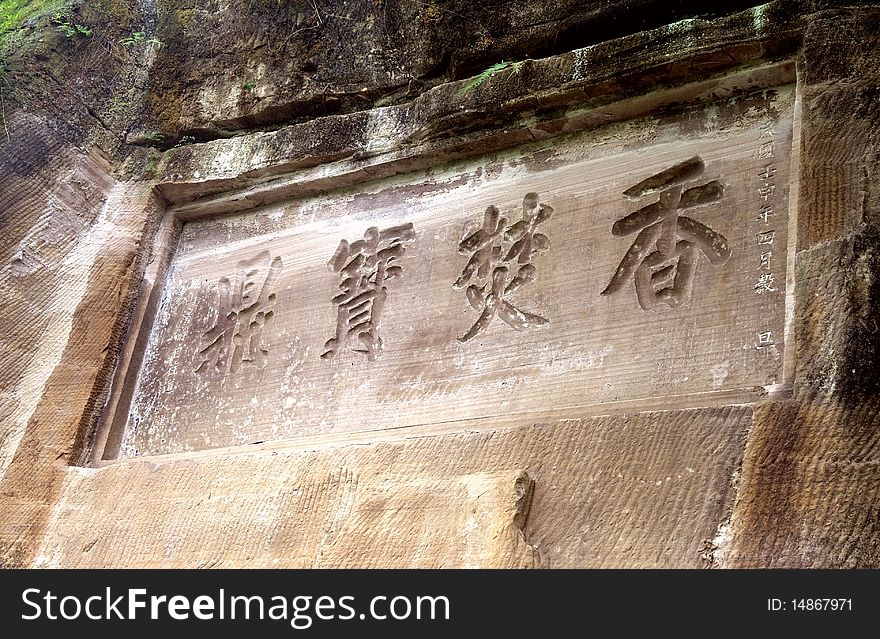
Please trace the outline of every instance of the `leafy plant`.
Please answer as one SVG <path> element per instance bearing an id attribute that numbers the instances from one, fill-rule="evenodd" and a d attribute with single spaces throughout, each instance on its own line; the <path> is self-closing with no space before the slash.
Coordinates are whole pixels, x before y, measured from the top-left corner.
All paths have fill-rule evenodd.
<path id="1" fill-rule="evenodd" d="M 69 3 L 68 0 L 0 0 L 0 48 L 8 40 L 16 39 L 16 32 L 25 20 L 51 14 L 67 7 Z"/>
<path id="2" fill-rule="evenodd" d="M 146 38 L 145 32 L 137 31 L 119 40 L 120 44 L 129 47 L 137 43 L 144 41 Z"/>
<path id="3" fill-rule="evenodd" d="M 476 76 L 472 78 L 460 88 L 459 93 L 463 95 L 471 91 L 479 86 L 491 77 L 500 72 L 506 70 L 511 70 L 514 74 L 519 73 L 520 69 L 525 61 L 511 62 L 502 61 L 491 66 Z"/>
<path id="4" fill-rule="evenodd" d="M 151 46 L 160 47 L 164 44 L 159 40 L 155 38 L 147 38 L 147 34 L 142 31 L 136 31 L 118 41 L 127 48 L 129 48 L 136 44 L 145 43 Z"/>
<path id="5" fill-rule="evenodd" d="M 57 29 L 61 31 L 67 38 L 72 38 L 79 35 L 90 37 L 92 34 L 92 30 L 89 26 L 76 22 L 70 13 L 65 10 L 57 10 L 52 17 L 52 21 L 55 25 Z"/>

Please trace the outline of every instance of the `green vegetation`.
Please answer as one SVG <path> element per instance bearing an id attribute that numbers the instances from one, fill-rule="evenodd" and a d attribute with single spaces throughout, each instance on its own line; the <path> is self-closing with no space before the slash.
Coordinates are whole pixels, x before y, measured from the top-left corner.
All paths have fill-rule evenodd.
<path id="1" fill-rule="evenodd" d="M 114 94 L 110 102 L 109 111 L 110 117 L 116 119 L 123 117 L 130 105 L 130 104 L 123 94 Z"/>
<path id="2" fill-rule="evenodd" d="M 92 29 L 86 25 L 78 23 L 74 21 L 70 12 L 62 9 L 57 11 L 53 14 L 52 21 L 55 26 L 68 38 L 72 38 L 79 35 L 87 37 L 92 36 Z"/>
<path id="3" fill-rule="evenodd" d="M 147 34 L 142 31 L 137 31 L 119 40 L 120 44 L 128 48 L 132 47 L 133 45 L 142 43 L 144 42 L 151 46 L 160 47 L 164 44 L 161 41 L 155 38 L 147 38 Z"/>
<path id="4" fill-rule="evenodd" d="M 148 179 L 154 177 L 157 170 L 159 161 L 161 157 L 161 153 L 155 149 L 149 149 L 145 159 L 144 168 L 144 176 Z"/>
<path id="5" fill-rule="evenodd" d="M 491 77 L 500 72 L 506 70 L 510 70 L 514 74 L 519 73 L 520 69 L 525 61 L 509 62 L 502 61 L 491 66 L 476 76 L 472 78 L 460 88 L 459 93 L 463 95 L 468 93 L 479 86 Z"/>
<path id="6" fill-rule="evenodd" d="M 69 0 L 0 0 L 0 48 L 4 46 L 7 36 L 19 29 L 24 21 L 33 18 L 51 14 L 65 10 L 69 5 Z"/>

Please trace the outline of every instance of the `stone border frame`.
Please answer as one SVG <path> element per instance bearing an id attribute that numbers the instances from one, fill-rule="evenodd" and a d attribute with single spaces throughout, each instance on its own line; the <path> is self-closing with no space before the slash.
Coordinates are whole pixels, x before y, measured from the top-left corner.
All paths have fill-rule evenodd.
<path id="1" fill-rule="evenodd" d="M 562 135 L 584 131 L 669 110 L 678 111 L 796 82 L 796 63 L 789 55 L 770 59 L 749 60 L 732 68 L 720 67 L 709 77 L 608 103 L 584 103 L 582 98 L 597 89 L 589 80 L 578 80 L 545 90 L 536 100 L 538 104 L 554 104 L 553 109 L 528 109 L 501 130 L 491 129 L 463 133 L 464 139 L 425 135 L 426 127 L 435 127 L 437 120 L 430 117 L 411 119 L 414 107 L 385 107 L 366 113 L 340 116 L 302 125 L 270 134 L 256 134 L 250 162 L 231 181 L 210 175 L 200 179 L 206 164 L 219 172 L 225 169 L 221 159 L 241 154 L 244 137 L 206 144 L 207 159 L 194 155 L 200 147 L 184 148 L 172 153 L 164 170 L 165 180 L 155 186 L 167 204 L 153 246 L 154 258 L 147 268 L 103 414 L 95 434 L 87 464 L 97 466 L 116 462 L 151 326 L 162 295 L 166 272 L 172 261 L 182 225 L 191 220 L 239 213 L 279 202 L 390 177 Z M 329 146 L 341 125 L 337 120 L 361 120 L 364 149 L 324 148 L 322 157 L 309 156 L 293 161 L 287 156 L 276 157 L 275 149 L 286 152 L 285 140 L 319 139 Z M 561 69 L 569 58 L 580 59 L 587 54 L 577 52 L 505 69 L 486 79 L 487 86 L 472 89 L 492 93 L 495 83 L 504 86 L 530 65 L 542 72 Z M 796 100 L 787 255 L 791 256 L 796 239 L 798 122 Z M 782 381 L 767 390 L 775 395 L 790 391 L 794 364 L 794 349 L 786 349 Z M 338 440 L 338 435 L 272 441 L 257 445 L 267 449 Z M 760 394 L 732 391 L 721 397 L 711 397 L 708 406 L 758 401 Z M 790 319 L 794 295 L 793 259 L 787 259 L 786 314 Z M 253 448 L 253 444 L 177 453 L 173 457 L 231 452 Z M 345 443 L 376 440 L 377 431 L 346 434 Z M 457 96 L 467 101 L 473 81 L 457 82 Z M 266 159 L 259 149 L 268 143 L 274 154 Z M 788 345 L 792 329 L 790 320 L 786 322 L 784 341 Z M 186 151 L 189 170 L 181 168 Z M 461 105 L 460 110 L 466 115 L 473 108 Z M 613 407 L 612 412 L 623 412 L 627 407 Z"/>

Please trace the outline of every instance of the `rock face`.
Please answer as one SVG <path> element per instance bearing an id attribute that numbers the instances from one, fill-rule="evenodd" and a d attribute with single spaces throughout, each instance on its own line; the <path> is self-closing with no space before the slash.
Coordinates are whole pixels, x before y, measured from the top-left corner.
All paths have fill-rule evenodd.
<path id="1" fill-rule="evenodd" d="M 496 2 L 490 6 L 405 0 L 267 3 L 143 2 L 32 3 L 4 22 L 0 151 L 0 563 L 5 566 L 878 567 L 880 267 L 880 5 L 781 1 L 705 14 L 697 3 L 617 2 Z"/>

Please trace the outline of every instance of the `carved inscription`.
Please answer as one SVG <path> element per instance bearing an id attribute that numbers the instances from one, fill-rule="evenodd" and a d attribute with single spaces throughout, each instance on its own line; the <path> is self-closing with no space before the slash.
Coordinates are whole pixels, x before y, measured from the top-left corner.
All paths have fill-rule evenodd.
<path id="1" fill-rule="evenodd" d="M 536 267 L 531 262 L 533 255 L 549 251 L 549 237 L 537 231 L 537 227 L 551 217 L 553 210 L 550 206 L 539 202 L 538 193 L 527 193 L 523 200 L 522 209 L 522 219 L 508 227 L 508 221 L 495 206 L 489 206 L 484 214 L 483 227 L 467 237 L 459 245 L 459 254 L 471 256 L 462 273 L 452 286 L 456 291 L 467 287 L 466 296 L 471 306 L 481 314 L 470 329 L 458 339 L 462 343 L 467 342 L 486 329 L 496 315 L 512 328 L 520 331 L 549 324 L 549 319 L 519 309 L 506 299 L 528 284 L 535 281 L 537 274 Z M 511 269 L 514 265 L 517 270 L 511 280 Z"/>
<path id="2" fill-rule="evenodd" d="M 756 281 L 753 288 L 756 294 L 764 296 L 779 292 L 774 271 L 773 251 L 776 234 L 771 218 L 775 217 L 776 184 L 775 177 L 777 170 L 775 159 L 775 135 L 771 125 L 761 128 L 759 139 L 759 148 L 755 154 L 761 165 L 757 172 L 758 182 L 756 191 L 760 199 L 760 206 L 756 220 L 761 224 L 761 229 L 755 237 L 759 255 Z M 756 349 L 761 351 L 775 346 L 772 333 L 768 330 L 758 334 Z"/>
<path id="3" fill-rule="evenodd" d="M 237 276 L 221 278 L 215 287 L 216 301 L 216 318 L 209 329 L 203 332 L 192 362 L 193 372 L 200 373 L 215 370 L 223 373 L 239 371 L 243 365 L 250 365 L 260 369 L 265 368 L 268 352 L 261 342 L 263 330 L 273 321 L 276 296 L 274 286 L 283 269 L 281 257 L 272 258 L 267 250 L 252 259 L 239 262 Z"/>
<path id="4" fill-rule="evenodd" d="M 113 442 L 123 457 L 176 453 L 291 439 L 339 443 L 355 433 L 376 430 L 393 437 L 540 423 L 567 415 L 673 409 L 711 402 L 750 402 L 764 388 L 787 382 L 793 359 L 787 347 L 786 313 L 794 247 L 791 186 L 799 182 L 792 159 L 795 88 L 788 85 L 673 114 L 580 132 L 343 188 L 306 194 L 233 215 L 197 216 L 183 220 L 168 258 L 159 300 L 151 295 L 138 341 L 114 410 Z"/>
<path id="5" fill-rule="evenodd" d="M 397 262 L 403 257 L 406 247 L 415 237 L 412 223 L 380 231 L 375 227 L 370 227 L 361 239 L 351 244 L 343 239 L 328 264 L 330 270 L 341 275 L 340 293 L 332 299 L 337 311 L 336 335 L 325 343 L 325 352 L 320 356 L 324 359 L 333 358 L 352 336 L 358 343 L 350 349 L 365 356 L 372 361 L 382 349 L 383 341 L 377 332 L 387 297 L 386 281 L 402 275 L 403 269 Z"/>
<path id="6" fill-rule="evenodd" d="M 699 180 L 705 169 L 703 161 L 696 156 L 645 179 L 623 192 L 625 197 L 636 200 L 659 191 L 658 199 L 614 223 L 611 233 L 618 238 L 639 232 L 602 295 L 610 295 L 621 290 L 630 277 L 634 277 L 637 296 L 640 306 L 645 310 L 653 310 L 663 302 L 670 308 L 676 308 L 690 299 L 699 256 L 697 248 L 715 265 L 725 264 L 730 256 L 730 249 L 726 238 L 694 219 L 679 214 L 679 211 L 708 205 L 722 199 L 724 186 L 715 180 L 700 185 L 688 186 Z"/>
<path id="7" fill-rule="evenodd" d="M 758 334 L 758 337 L 756 345 L 756 350 L 761 350 L 775 346 L 775 343 L 773 339 L 772 331 L 765 331 Z"/>

